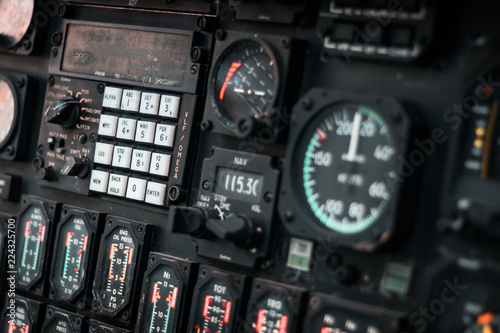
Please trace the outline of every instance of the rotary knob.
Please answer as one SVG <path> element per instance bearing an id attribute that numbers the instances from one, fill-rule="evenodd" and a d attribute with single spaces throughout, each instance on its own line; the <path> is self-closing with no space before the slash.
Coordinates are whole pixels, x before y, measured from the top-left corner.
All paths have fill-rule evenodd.
<path id="1" fill-rule="evenodd" d="M 73 97 L 69 96 L 62 99 L 54 101 L 48 109 L 46 110 L 45 115 L 47 122 L 52 123 L 58 124 L 65 128 L 70 128 L 74 126 L 77 122 L 80 114 L 80 102 Z"/>

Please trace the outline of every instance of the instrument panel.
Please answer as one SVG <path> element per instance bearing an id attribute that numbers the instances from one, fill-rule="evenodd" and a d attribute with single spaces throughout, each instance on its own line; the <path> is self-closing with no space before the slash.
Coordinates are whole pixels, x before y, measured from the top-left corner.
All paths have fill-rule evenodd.
<path id="1" fill-rule="evenodd" d="M 500 80 L 498 4 L 491 2 L 332 0 L 305 1 L 103 0 L 0 1 L 0 186 L 0 298 L 2 332 L 189 333 L 269 333 L 500 332 L 499 296 L 500 260 L 497 241 L 500 234 Z"/>

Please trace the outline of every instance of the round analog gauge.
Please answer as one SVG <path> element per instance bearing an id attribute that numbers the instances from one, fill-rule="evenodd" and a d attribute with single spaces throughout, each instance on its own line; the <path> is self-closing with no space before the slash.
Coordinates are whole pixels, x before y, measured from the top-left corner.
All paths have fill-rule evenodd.
<path id="1" fill-rule="evenodd" d="M 99 279 L 96 285 L 96 296 L 101 300 L 102 306 L 102 310 L 115 314 L 128 304 L 134 277 L 135 263 L 137 255 L 136 246 L 135 242 L 128 229 L 123 227 L 116 227 L 113 231 L 108 234 L 104 240 L 103 247 L 104 254 L 97 273 Z"/>
<path id="2" fill-rule="evenodd" d="M 378 112 L 368 107 L 353 104 L 333 106 L 322 112 L 307 128 L 303 136 L 308 141 L 304 144 L 301 167 L 303 193 L 312 212 L 318 221 L 327 228 L 342 234 L 353 234 L 361 232 L 373 225 L 380 217 L 391 198 L 391 192 L 387 180 L 397 176 L 397 150 L 390 130 L 386 122 Z"/>
<path id="3" fill-rule="evenodd" d="M 33 14 L 34 6 L 34 0 L 2 0 L 0 3 L 0 21 L 3 23 L 0 27 L 0 49 L 9 49 L 13 47 L 21 41 L 29 29 Z"/>
<path id="4" fill-rule="evenodd" d="M 182 282 L 177 278 L 174 270 L 170 266 L 162 265 L 157 268 L 149 275 L 143 310 L 143 319 L 141 323 L 141 331 L 151 333 L 164 333 L 176 331 L 177 318 L 179 313 L 179 309 L 181 300 Z"/>
<path id="5" fill-rule="evenodd" d="M 86 262 L 89 243 L 89 233 L 84 220 L 81 216 L 73 215 L 60 228 L 56 254 L 53 281 L 55 287 L 63 298 L 70 298 L 81 288 L 85 275 Z"/>
<path id="6" fill-rule="evenodd" d="M 30 284 L 42 275 L 43 261 L 46 246 L 47 234 L 47 228 L 48 222 L 41 208 L 32 204 L 21 216 L 18 232 L 20 238 L 18 248 L 20 252 L 16 261 L 19 280 L 20 284 L 25 286 Z"/>
<path id="7" fill-rule="evenodd" d="M 245 40 L 234 44 L 224 51 L 215 69 L 212 79 L 212 105 L 215 113 L 220 122 L 228 128 L 234 130 L 239 120 L 253 118 L 258 120 L 271 114 L 278 88 L 278 66 L 273 55 L 266 46 L 255 41 Z"/>
<path id="8" fill-rule="evenodd" d="M 15 91 L 13 87 L 8 80 L 0 75 L 0 148 L 5 144 L 6 144 L 13 130 L 15 124 L 16 110 L 17 106 L 16 104 Z"/>

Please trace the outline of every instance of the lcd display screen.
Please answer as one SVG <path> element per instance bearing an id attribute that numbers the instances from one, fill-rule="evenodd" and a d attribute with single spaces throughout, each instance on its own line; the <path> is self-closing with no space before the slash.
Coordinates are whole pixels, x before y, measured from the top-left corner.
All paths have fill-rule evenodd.
<path id="1" fill-rule="evenodd" d="M 102 77 L 132 81 L 169 87 L 182 87 L 184 78 L 186 63 L 190 48 L 190 37 L 185 35 L 126 29 L 73 24 L 68 24 L 67 34 L 62 66 L 63 71 L 92 75 Z"/>

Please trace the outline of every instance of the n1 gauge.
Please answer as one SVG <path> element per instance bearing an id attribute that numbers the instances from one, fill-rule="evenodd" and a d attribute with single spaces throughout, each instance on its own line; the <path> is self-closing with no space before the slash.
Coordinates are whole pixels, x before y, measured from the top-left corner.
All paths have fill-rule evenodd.
<path id="1" fill-rule="evenodd" d="M 146 271 L 142 291 L 141 307 L 137 326 L 137 331 L 148 333 L 167 333 L 181 331 L 185 331 L 185 328 L 180 329 L 188 323 L 182 322 L 184 309 L 188 307 L 187 303 L 191 296 L 188 287 L 193 276 L 194 268 L 198 265 L 186 260 L 165 256 L 158 253 L 151 253 L 149 261 L 154 264 Z"/>
<path id="2" fill-rule="evenodd" d="M 18 217 L 17 230 L 17 248 L 16 259 L 17 281 L 19 288 L 27 290 L 34 290 L 35 293 L 41 294 L 43 293 L 45 277 L 48 275 L 48 269 L 51 266 L 46 264 L 48 258 L 51 241 L 52 226 L 56 213 L 57 204 L 53 203 L 46 203 L 40 200 L 29 197 L 23 197 L 23 207 Z"/>
<path id="3" fill-rule="evenodd" d="M 95 240 L 99 219 L 99 213 L 95 212 L 87 212 L 67 206 L 63 206 L 61 221 L 58 226 L 54 251 L 54 258 L 51 275 L 51 297 L 67 302 L 71 302 L 76 301 L 76 305 L 80 308 L 84 308 L 92 280 L 92 267 L 91 263 L 95 252 Z"/>
<path id="4" fill-rule="evenodd" d="M 201 266 L 199 276 L 195 289 L 188 332 L 195 333 L 229 333 L 234 331 L 234 327 L 240 308 L 241 297 L 244 290 L 245 277 L 235 274 L 229 274 L 218 271 L 205 266 Z"/>
<path id="5" fill-rule="evenodd" d="M 259 279 L 255 279 L 253 285 L 249 302 L 249 307 L 247 311 L 246 325 L 251 328 L 251 332 L 262 333 L 286 333 L 299 332 L 298 316 L 302 310 L 302 305 L 304 290 L 293 288 L 283 285 Z"/>
<path id="6" fill-rule="evenodd" d="M 371 251 L 379 245 L 388 241 L 399 228 L 396 222 L 398 218 L 402 184 L 410 181 L 400 176 L 401 158 L 405 156 L 408 149 L 411 132 L 410 118 L 402 105 L 390 99 L 378 98 L 365 98 L 332 93 L 325 97 L 314 90 L 305 97 L 314 100 L 315 109 L 305 112 L 300 105 L 295 108 L 297 118 L 292 124 L 292 132 L 287 158 L 287 172 L 280 204 L 281 212 L 286 219 L 296 214 L 300 216 L 285 225 L 296 235 L 324 238 L 365 251 Z M 307 227 L 303 226 L 303 222 L 308 223 Z"/>
<path id="7" fill-rule="evenodd" d="M 115 317 L 121 314 L 121 319 L 125 321 L 130 322 L 133 317 L 134 321 L 136 317 L 131 315 L 137 304 L 134 300 L 138 297 L 134 291 L 143 276 L 137 275 L 146 260 L 143 256 L 146 251 L 144 248 L 144 239 L 150 239 L 146 234 L 150 231 L 147 225 L 112 217 L 108 217 L 105 230 L 101 240 L 100 251 L 94 284 L 94 302 L 92 307 L 93 311 L 109 316 Z"/>

